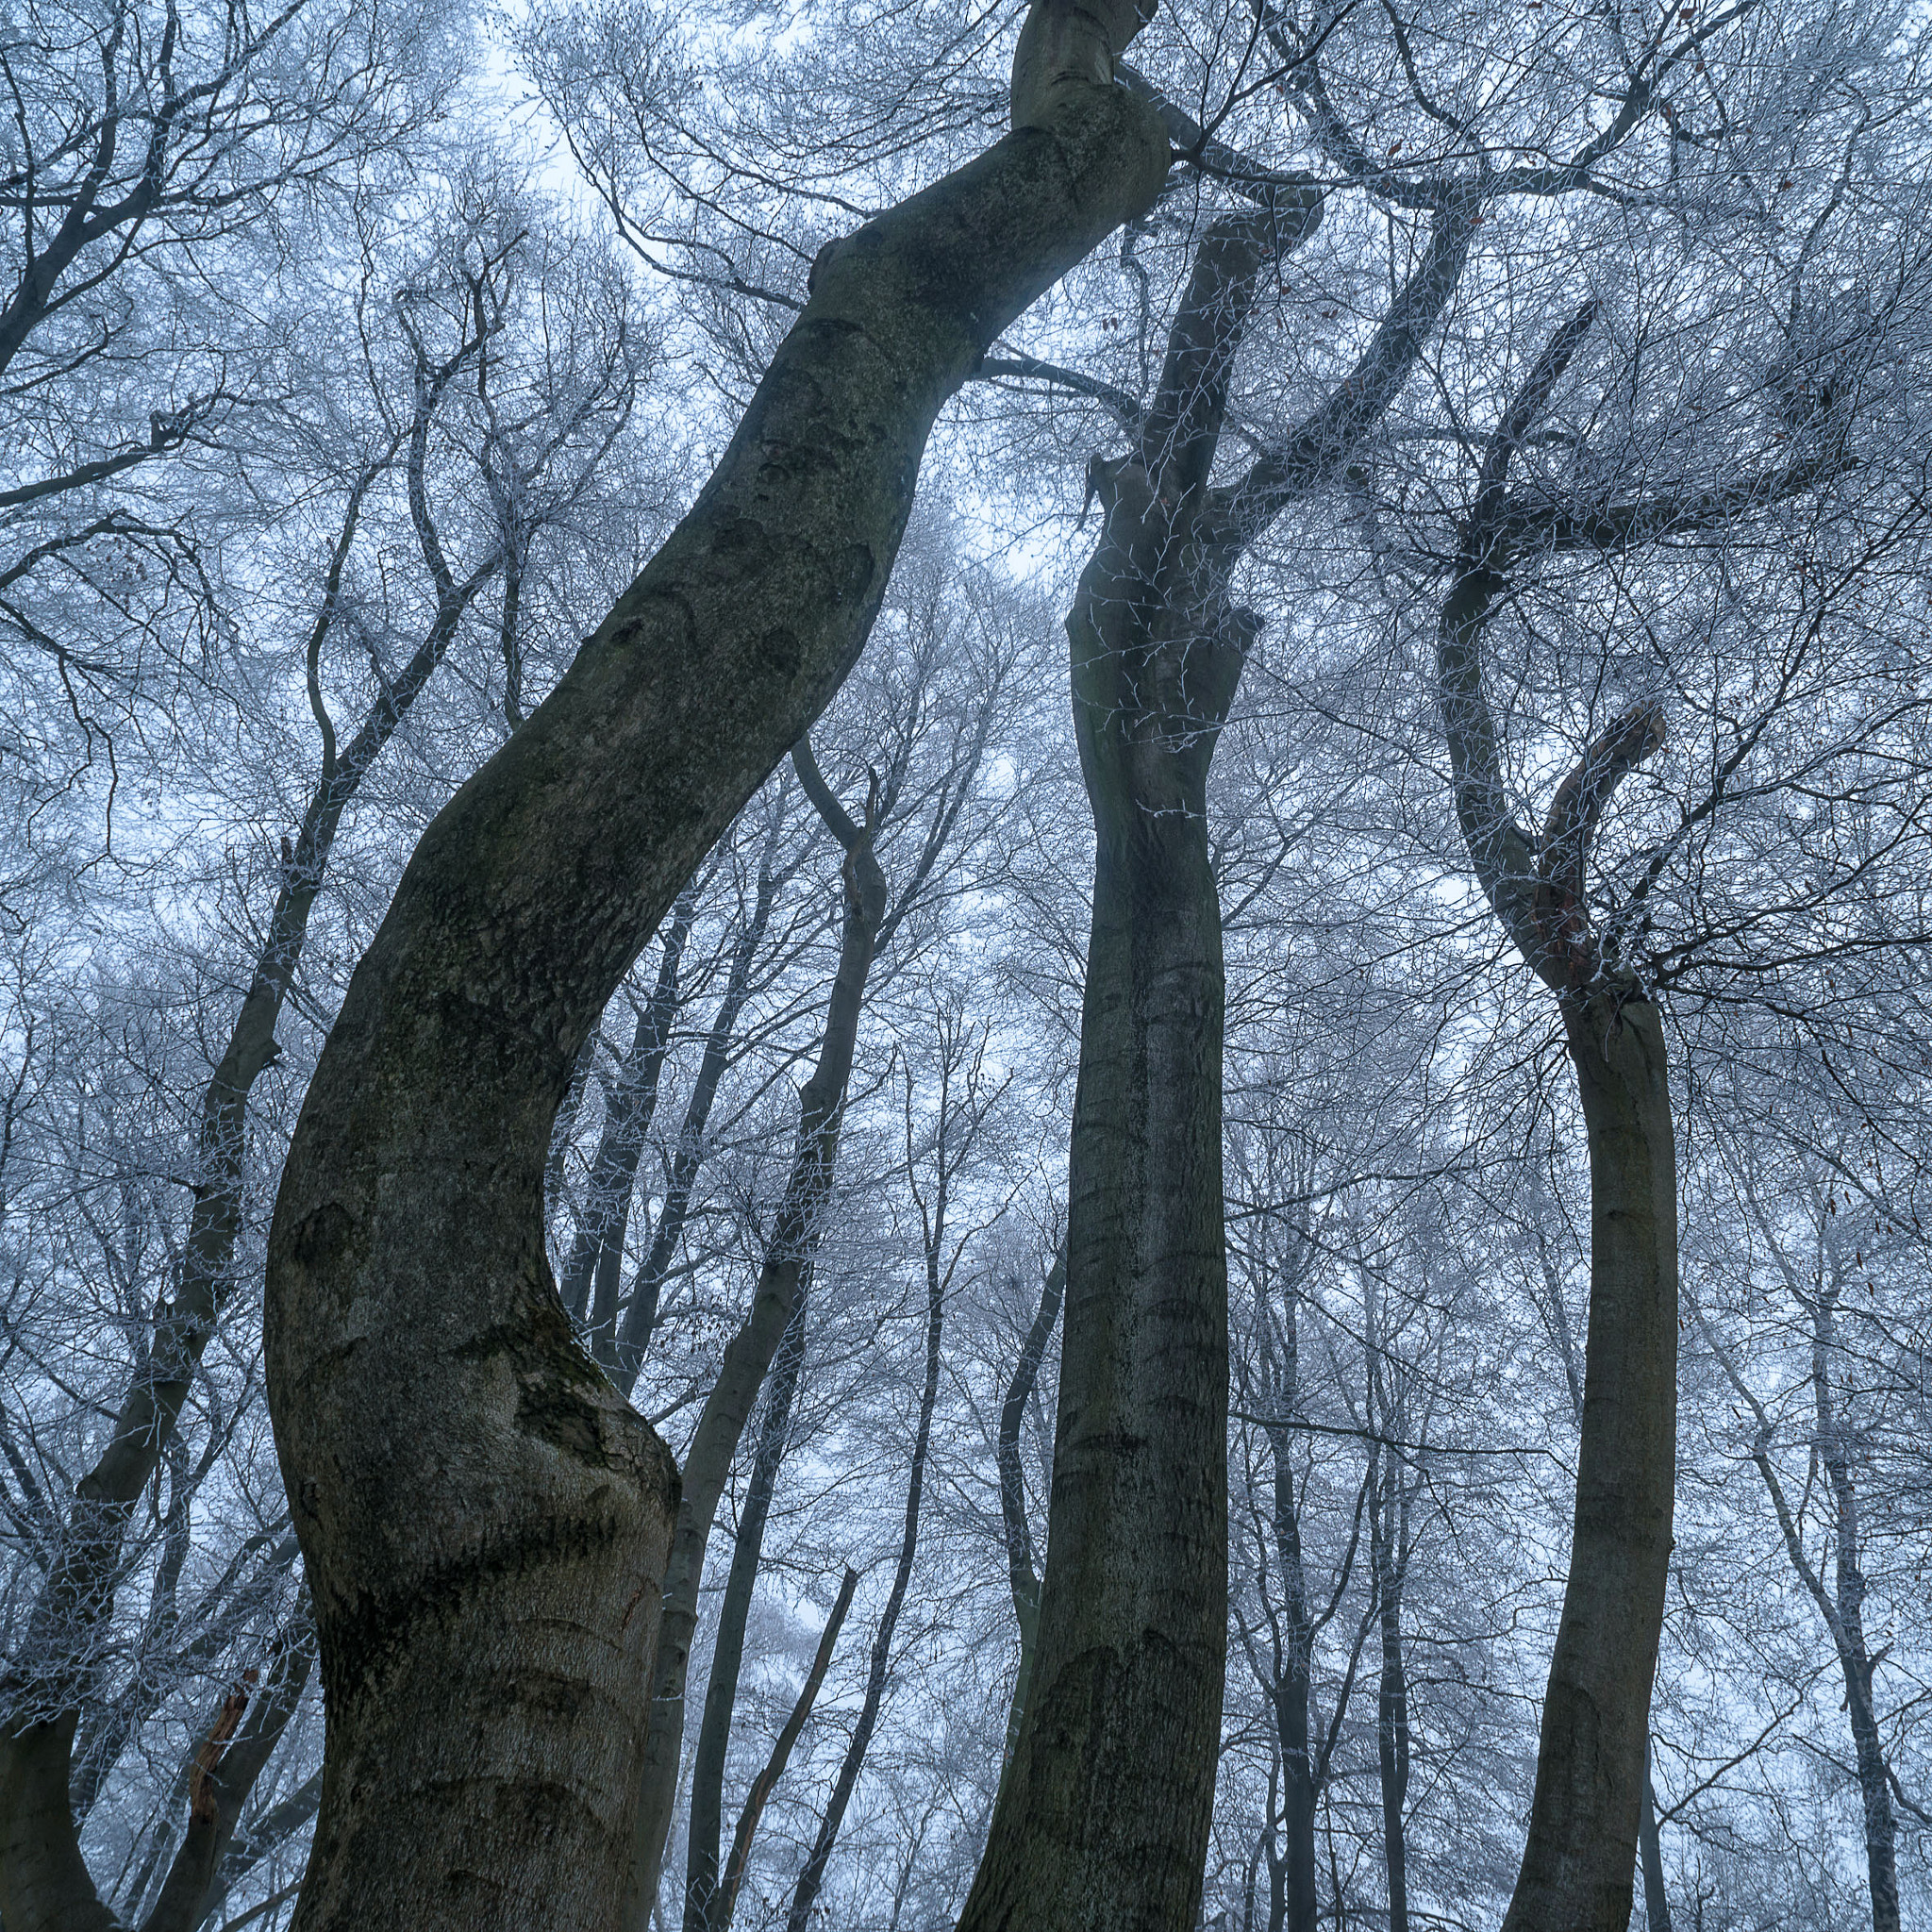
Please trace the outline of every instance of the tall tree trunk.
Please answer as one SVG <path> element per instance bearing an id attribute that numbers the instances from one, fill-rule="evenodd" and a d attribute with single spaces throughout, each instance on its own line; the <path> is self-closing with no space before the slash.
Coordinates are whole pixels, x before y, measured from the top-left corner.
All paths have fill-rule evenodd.
<path id="1" fill-rule="evenodd" d="M 1070 620 L 1076 729 L 1097 834 L 1095 891 L 1071 1157 L 1068 1295 L 1047 1559 L 1029 1699 L 961 1930 L 1191 1928 L 1200 1901 L 1224 1667 L 1226 1293 L 1220 1170 L 1223 979 L 1220 925 L 1205 824 L 1207 768 L 1256 625 L 1227 596 L 1239 558 L 1286 508 L 1336 478 L 1401 391 L 1461 274 L 1481 204 L 1479 192 L 1448 192 L 1433 215 L 1429 243 L 1345 381 L 1235 484 L 1210 488 L 1229 381 L 1262 263 L 1297 244 L 1321 220 L 1322 192 L 1308 178 L 1272 175 L 1217 148 L 1217 172 L 1259 211 L 1217 217 L 1198 248 L 1150 408 L 1122 412 L 1136 454 L 1089 470 L 1108 522 Z M 1205 153 L 1207 134 L 1136 76 L 1180 142 Z"/>
<path id="2" fill-rule="evenodd" d="M 1642 984 L 1605 958 L 1588 923 L 1586 884 L 1591 835 L 1618 783 L 1662 741 L 1661 718 L 1651 706 L 1635 707 L 1594 741 L 1557 791 L 1535 849 L 1507 808 L 1495 724 L 1484 696 L 1480 650 L 1513 544 L 1525 548 L 1524 524 L 1506 519 L 1507 468 L 1595 318 L 1592 302 L 1558 331 L 1510 404 L 1485 454 L 1475 502 L 1437 631 L 1438 672 L 1457 817 L 1477 879 L 1524 961 L 1556 995 L 1578 1081 L 1589 1154 L 1591 1205 L 1591 1291 L 1570 1569 L 1543 1707 L 1536 1780 L 1524 1853 L 1503 1932 L 1628 1932 L 1647 1763 L 1649 1702 L 1662 1624 L 1674 1508 L 1678 1287 L 1674 1137 L 1662 1023 Z"/>
<path id="3" fill-rule="evenodd" d="M 1076 733 L 1097 834 L 1096 872 L 1071 1154 L 1065 1324 L 1046 1564 L 1028 1705 L 961 1927 L 1170 1932 L 1191 1926 L 1198 1908 L 1219 1740 L 1226 1617 L 1226 1278 L 1221 1189 L 1222 958 L 1219 909 L 1205 822 L 1208 761 L 1238 679 L 1248 633 L 1241 616 L 1176 598 L 1193 624 L 1149 635 L 1143 619 L 1172 614 L 1154 588 L 1170 516 L 1138 464 L 1105 477 L 1109 526 L 1070 619 Z M 1179 543 L 1176 573 L 1202 569 L 1200 545 Z"/>
<path id="4" fill-rule="evenodd" d="M 1286 1428 L 1268 1429 L 1274 1476 L 1273 1517 L 1284 1602 L 1285 1645 L 1280 1675 L 1272 1695 L 1281 1772 L 1284 1852 L 1271 1862 L 1271 1932 L 1315 1932 L 1319 1919 L 1315 1831 L 1320 1791 L 1311 1725 L 1313 1618 L 1309 1605 L 1293 1478 L 1293 1439 Z M 1290 1363 L 1294 1359 L 1294 1314 L 1291 1305 L 1287 1315 Z M 1291 1392 L 1277 1407 L 1284 1415 L 1293 1398 Z"/>
<path id="5" fill-rule="evenodd" d="M 255 1082 L 280 1057 L 275 1027 L 296 972 L 343 812 L 446 654 L 463 616 L 496 566 L 492 558 L 459 584 L 440 572 L 436 614 L 415 652 L 341 749 L 318 684 L 320 654 L 338 613 L 341 583 L 366 492 L 393 458 L 393 451 L 358 479 L 331 555 L 322 603 L 307 643 L 310 703 L 323 737 L 322 767 L 292 845 L 285 840 L 276 895 L 247 991 L 201 1099 L 194 1200 L 174 1291 L 160 1310 L 102 1452 L 81 1483 L 22 1641 L 0 1675 L 0 1918 L 12 1932 L 87 1932 L 113 1925 L 82 1857 L 70 1801 L 73 1750 L 95 1639 L 114 1609 L 128 1521 L 171 1444 L 197 1365 L 234 1290 L 234 1256 L 243 1222 L 248 1101 Z M 422 495 L 421 469 L 439 390 L 419 395 L 409 462 L 412 505 L 440 561 Z"/>
<path id="6" fill-rule="evenodd" d="M 1770 1454 L 1776 1424 L 1709 1323 L 1698 1310 L 1707 1340 L 1734 1390 L 1756 1420 L 1751 1453 L 1771 1501 L 1790 1564 L 1822 1615 L 1840 1663 L 1864 1818 L 1869 1886 L 1875 1932 L 1895 1932 L 1900 1924 L 1891 1779 L 1875 1717 L 1872 1684 L 1878 1660 L 1869 1651 L 1861 1615 L 1866 1584 L 1858 1559 L 1858 1504 L 1849 1450 L 1828 1381 L 1839 1291 L 1835 1283 L 1824 1283 L 1808 1293 L 1786 1264 L 1786 1283 L 1808 1307 L 1813 1326 L 1812 1365 L 1815 1452 L 1834 1495 L 1834 1587 L 1828 1587 L 1805 1549 L 1803 1534 Z"/>
<path id="7" fill-rule="evenodd" d="M 1314 226 L 1320 196 L 1278 182 L 1263 214 L 1218 218 L 1202 242 L 1134 457 L 1089 468 L 1108 522 L 1068 621 L 1075 729 L 1096 834 L 1095 881 L 1070 1163 L 1066 1306 L 1047 1556 L 1027 1701 L 961 1931 L 1183 1932 L 1198 1915 L 1218 1747 L 1225 1654 L 1227 1318 L 1221 1160 L 1224 983 L 1220 913 L 1205 823 L 1208 767 L 1255 629 L 1251 614 L 1231 608 L 1225 587 L 1241 541 L 1225 493 L 1207 488 L 1225 412 L 1227 383 L 1263 260 Z"/>
<path id="8" fill-rule="evenodd" d="M 925 1247 L 927 1303 L 924 1340 L 924 1374 L 914 1441 L 901 1541 L 891 1585 L 871 1649 L 866 1687 L 860 1711 L 811 1850 L 801 1872 L 787 1918 L 787 1932 L 807 1932 L 824 1875 L 876 1726 L 890 1668 L 891 1644 L 909 1585 L 917 1549 L 924 1478 L 939 1385 L 946 1279 L 941 1254 L 948 1180 L 942 1145 L 937 1218 L 928 1222 Z"/>
<path id="9" fill-rule="evenodd" d="M 874 815 L 854 826 L 820 779 L 817 788 L 830 806 L 820 806 L 846 847 L 843 875 L 845 905 L 839 958 L 815 1069 L 800 1091 L 794 1157 L 773 1226 L 750 1314 L 725 1350 L 717 1381 L 702 1411 L 684 1467 L 684 1481 L 652 1672 L 652 1694 L 635 1820 L 635 1869 L 628 1918 L 634 1932 L 646 1932 L 655 1905 L 681 1763 L 686 1684 L 710 1529 L 741 1437 L 770 1366 L 797 1308 L 819 1242 L 835 1172 L 838 1140 L 855 1054 L 866 986 L 886 908 L 886 885 L 874 855 Z M 801 774 L 818 775 L 808 745 L 796 755 Z M 769 912 L 770 892 L 761 886 L 758 929 Z"/>
<path id="10" fill-rule="evenodd" d="M 1648 1755 L 1648 1710 L 1662 1621 L 1674 1507 L 1677 1302 L 1675 1161 L 1665 1043 L 1657 1008 L 1630 988 L 1601 986 L 1563 996 L 1562 1013 L 1581 1095 L 1590 1156 L 1591 1208 L 1591 1303 L 1585 1355 L 1585 1393 L 1569 1578 L 1545 1695 L 1528 1840 L 1504 1932 L 1624 1932 L 1630 1914 Z"/>
<path id="11" fill-rule="evenodd" d="M 788 1442 L 791 1415 L 802 1370 L 809 1281 L 802 1278 L 788 1328 L 774 1363 L 721 1607 L 692 1774 L 687 1864 L 685 1932 L 723 1932 L 729 1920 L 729 1904 L 721 1896 L 719 1873 L 724 1808 L 723 1785 L 748 1620 L 773 1495 Z"/>
<path id="12" fill-rule="evenodd" d="M 1901 1912 L 1896 1865 L 1896 1822 L 1890 1786 L 1890 1775 L 1875 1713 L 1873 1685 L 1877 1661 L 1869 1649 L 1863 1620 L 1866 1583 L 1859 1558 L 1859 1502 L 1848 1432 L 1833 1397 L 1830 1375 L 1836 1348 L 1837 1285 L 1827 1282 L 1812 1300 L 1813 1343 L 1811 1364 L 1817 1446 L 1835 1502 L 1834 1588 L 1839 1622 L 1834 1632 L 1846 1690 L 1846 1707 L 1852 1729 L 1862 1807 L 1874 1932 L 1899 1932 Z"/>
<path id="13" fill-rule="evenodd" d="M 935 414 L 1009 321 L 1164 184 L 1170 150 L 1158 116 L 1108 80 L 1141 21 L 1131 6 L 1034 0 L 1015 59 L 1012 134 L 974 162 L 821 251 L 809 298 L 701 497 L 526 724 L 453 799 L 425 834 L 349 992 L 310 1086 L 282 1181 L 270 1244 L 266 1340 L 272 1415 L 318 1616 L 327 1724 L 325 1795 L 296 1924 L 302 1932 L 405 1922 L 424 1932 L 605 1932 L 629 1896 L 634 1794 L 679 1481 L 663 1446 L 575 1345 L 542 1252 L 541 1175 L 551 1125 L 581 1042 L 694 865 L 839 686 L 876 615 Z"/>
<path id="14" fill-rule="evenodd" d="M 1408 1507 L 1407 1491 L 1392 1453 L 1374 1444 L 1370 1476 L 1371 1557 L 1376 1600 L 1381 1653 L 1377 1705 L 1377 1753 L 1390 1932 L 1408 1932 L 1404 1811 L 1410 1775 L 1410 1737 L 1407 1685 L 1401 1620 L 1405 1578 Z"/>

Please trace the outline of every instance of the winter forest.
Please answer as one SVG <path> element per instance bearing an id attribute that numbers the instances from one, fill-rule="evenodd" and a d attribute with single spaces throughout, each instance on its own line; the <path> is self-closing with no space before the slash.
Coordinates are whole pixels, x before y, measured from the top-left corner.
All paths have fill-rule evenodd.
<path id="1" fill-rule="evenodd" d="M 1929 1932 L 1932 1873 L 1932 15 L 1912 0 L 7 0 L 0 23 L 0 1912 L 3 1932 Z"/>

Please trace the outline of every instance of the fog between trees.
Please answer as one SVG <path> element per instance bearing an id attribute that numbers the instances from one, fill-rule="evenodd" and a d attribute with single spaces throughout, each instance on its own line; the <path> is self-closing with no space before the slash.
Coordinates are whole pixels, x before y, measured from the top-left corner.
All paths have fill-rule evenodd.
<path id="1" fill-rule="evenodd" d="M 1929 111 L 1917 10 L 1869 4 L 1134 7 L 464 9 L 302 1 L 268 13 L 113 3 L 8 21 L 0 306 L 0 1923 L 8 1928 L 246 1926 L 1464 1928 L 1906 1928 L 1930 1924 L 1927 1031 Z"/>

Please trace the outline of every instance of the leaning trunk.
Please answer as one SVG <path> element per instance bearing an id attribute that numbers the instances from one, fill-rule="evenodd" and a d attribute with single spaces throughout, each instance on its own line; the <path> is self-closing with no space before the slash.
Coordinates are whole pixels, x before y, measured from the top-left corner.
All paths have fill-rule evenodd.
<path id="1" fill-rule="evenodd" d="M 680 1488 L 668 1452 L 575 1344 L 543 1253 L 542 1176 L 552 1124 L 584 1038 L 695 864 L 840 684 L 876 615 L 934 416 L 1002 328 L 1110 230 L 1149 205 L 1166 178 L 1169 144 L 1156 116 L 1107 80 L 1139 22 L 1129 8 L 1035 0 L 1014 65 L 1014 133 L 981 158 L 821 252 L 810 297 L 698 502 L 526 724 L 452 800 L 425 832 L 347 995 L 308 1091 L 283 1177 L 270 1241 L 265 1343 L 277 1449 L 315 1600 L 326 1714 L 325 1788 L 297 1922 L 300 1931 L 406 1922 L 420 1932 L 611 1927 L 623 1912 L 658 1607 Z"/>
<path id="2" fill-rule="evenodd" d="M 917 1551 L 923 1498 L 940 1377 L 946 1277 L 941 1269 L 936 1236 L 928 1238 L 926 1253 L 927 1306 L 924 1337 L 924 1374 L 909 1474 L 901 1541 L 892 1582 L 871 1649 L 866 1687 L 859 1712 L 810 1853 L 802 1870 L 787 1918 L 787 1932 L 808 1932 L 847 1808 L 858 1784 L 880 1714 L 889 1675 L 893 1640 L 908 1590 Z M 942 1152 L 941 1190 L 944 1190 Z"/>
<path id="3" fill-rule="evenodd" d="M 1646 1774 L 1648 1710 L 1663 1614 L 1671 1539 L 1674 1469 L 1677 1296 L 1675 1157 L 1664 1041 L 1657 1008 L 1629 988 L 1602 987 L 1561 996 L 1564 1021 L 1577 1074 L 1588 1137 L 1591 1198 L 1591 1295 L 1572 1561 L 1547 1689 L 1527 1845 L 1504 1932 L 1627 1932 Z"/>
<path id="4" fill-rule="evenodd" d="M 1646 1766 L 1642 1812 L 1640 1829 L 1640 1861 L 1642 1874 L 1647 1932 L 1673 1932 L 1664 1878 L 1659 1829 L 1654 1790 Z"/>
<path id="5" fill-rule="evenodd" d="M 1006 1781 L 1028 1697 L 1037 1639 L 1040 1587 L 1027 1515 L 1020 1440 L 1024 1421 L 1059 1312 L 1065 1291 L 1065 1255 L 1058 1252 L 1043 1283 L 1040 1302 L 1006 1391 L 999 1422 L 997 1459 L 1003 1524 L 1020 1647 L 1002 1757 L 1001 1785 Z"/>
<path id="6" fill-rule="evenodd" d="M 298 1706 L 314 1660 L 314 1635 L 305 1609 L 279 1639 L 269 1679 L 230 1744 L 224 1740 L 220 1724 L 199 1751 L 189 1779 L 190 1817 L 187 1831 L 153 1907 L 142 1922 L 141 1932 L 195 1932 L 208 1911 L 220 1864 L 229 1846 L 251 1790 L 276 1748 Z"/>
<path id="7" fill-rule="evenodd" d="M 652 993 L 636 1020 L 631 1046 L 608 1092 L 606 1118 L 587 1180 L 583 1210 L 575 1227 L 560 1290 L 564 1305 L 575 1321 L 594 1320 L 608 1328 L 617 1307 L 624 1251 L 638 1171 L 655 1111 L 673 1024 L 680 1004 L 679 975 L 683 952 L 695 907 L 689 891 L 678 902 L 666 933 Z"/>

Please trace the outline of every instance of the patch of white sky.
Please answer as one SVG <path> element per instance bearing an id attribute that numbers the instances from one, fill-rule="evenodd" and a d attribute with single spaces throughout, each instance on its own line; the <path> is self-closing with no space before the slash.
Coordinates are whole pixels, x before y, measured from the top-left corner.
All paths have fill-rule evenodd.
<path id="1" fill-rule="evenodd" d="M 478 127 L 494 126 L 514 158 L 528 169 L 533 186 L 589 221 L 601 223 L 609 219 L 601 199 L 575 163 L 563 131 L 520 67 L 513 47 L 514 38 L 537 11 L 524 0 L 510 3 L 479 25 L 477 53 L 471 82 L 471 109 Z"/>

